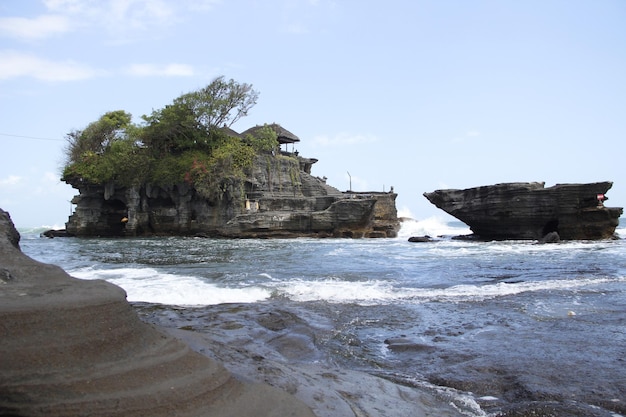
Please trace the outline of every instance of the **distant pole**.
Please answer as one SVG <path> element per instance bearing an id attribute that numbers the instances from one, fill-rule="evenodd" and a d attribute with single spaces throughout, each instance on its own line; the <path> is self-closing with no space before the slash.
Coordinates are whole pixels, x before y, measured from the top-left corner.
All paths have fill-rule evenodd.
<path id="1" fill-rule="evenodd" d="M 352 189 L 351 184 L 351 176 L 349 172 L 347 172 L 347 173 L 349 177 L 349 190 L 347 191 L 351 192 L 352 191 L 351 187 Z"/>

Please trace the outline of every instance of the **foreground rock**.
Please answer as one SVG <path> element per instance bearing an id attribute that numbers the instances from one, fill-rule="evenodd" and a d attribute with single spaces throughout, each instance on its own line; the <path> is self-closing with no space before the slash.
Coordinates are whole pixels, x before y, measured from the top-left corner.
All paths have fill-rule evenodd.
<path id="1" fill-rule="evenodd" d="M 71 278 L 58 267 L 39 263 L 22 254 L 19 248 L 19 236 L 6 212 L 0 210 L 0 348 L 0 415 L 15 416 L 126 416 L 314 416 L 309 408 L 286 392 L 263 384 L 244 383 L 237 379 L 220 364 L 194 351 L 181 341 L 141 322 L 132 308 L 126 301 L 124 290 L 100 280 L 86 281 Z"/>
<path id="2" fill-rule="evenodd" d="M 271 303 L 229 304 L 190 308 L 178 308 L 145 303 L 134 304 L 143 320 L 156 324 L 187 343 L 194 349 L 222 363 L 234 374 L 250 382 L 262 382 L 284 389 L 306 403 L 318 417 L 427 417 L 451 417 L 484 415 L 475 402 L 454 390 L 447 390 L 442 387 L 417 385 L 410 380 L 388 379 L 366 373 L 339 367 L 328 362 L 323 352 L 316 346 L 320 333 L 330 329 L 321 317 L 301 316 L 302 310 L 283 302 Z M 428 348 L 413 341 L 393 340 L 389 342 L 390 348 L 412 353 Z"/>
<path id="3" fill-rule="evenodd" d="M 595 240 L 612 238 L 623 210 L 622 208 L 608 208 L 602 203 L 607 199 L 605 194 L 611 187 L 613 182 L 603 182 L 584 184 L 560 184 L 544 189 L 544 183 L 533 182 L 531 183 L 506 183 L 460 190 L 456 189 L 440 190 L 423 194 L 431 203 L 467 224 L 476 235 L 483 239 L 505 240 L 513 239 L 543 240 L 548 235 L 550 241 L 567 240 Z"/>

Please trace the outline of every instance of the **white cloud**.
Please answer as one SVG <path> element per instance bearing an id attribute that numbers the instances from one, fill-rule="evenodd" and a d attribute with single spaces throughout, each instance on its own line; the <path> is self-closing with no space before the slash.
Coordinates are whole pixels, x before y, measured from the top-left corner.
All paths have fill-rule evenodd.
<path id="1" fill-rule="evenodd" d="M 116 42 L 121 40 L 128 42 L 133 39 L 137 32 L 158 37 L 164 35 L 159 29 L 181 23 L 188 15 L 207 12 L 221 4 L 223 0 L 190 0 L 180 1 L 158 0 L 42 0 L 48 13 L 34 18 L 20 17 L 0 17 L 0 36 L 6 36 L 28 40 L 44 39 L 52 35 L 67 33 L 80 28 L 107 32 Z"/>
<path id="2" fill-rule="evenodd" d="M 6 17 L 0 18 L 0 34 L 11 37 L 30 40 L 42 39 L 55 34 L 70 32 L 70 21 L 67 17 L 60 15 L 43 15 L 31 19 L 19 17 Z"/>
<path id="3" fill-rule="evenodd" d="M 475 137 L 480 136 L 481 133 L 479 131 L 473 130 L 471 130 L 466 133 L 466 136 L 471 137 Z"/>
<path id="4" fill-rule="evenodd" d="M 314 144 L 325 147 L 353 145 L 376 142 L 378 140 L 375 136 L 371 135 L 355 134 L 343 133 L 339 133 L 334 136 L 322 135 L 315 136 L 312 140 Z"/>
<path id="5" fill-rule="evenodd" d="M 177 76 L 179 77 L 194 76 L 194 68 L 189 65 L 173 63 L 174 64 L 169 64 L 160 66 L 152 64 L 134 64 L 130 66 L 127 72 L 131 75 L 136 76 L 165 76 L 170 77 Z"/>
<path id="6" fill-rule="evenodd" d="M 88 79 L 97 76 L 100 72 L 82 64 L 70 60 L 64 61 L 53 61 L 45 59 L 32 55 L 14 51 L 0 51 L 0 80 L 21 77 L 30 77 L 44 81 L 70 81 Z"/>
<path id="7" fill-rule="evenodd" d="M 90 22 L 91 26 L 100 26 L 113 33 L 125 32 L 136 29 L 145 30 L 153 26 L 169 24 L 175 20 L 177 3 L 160 0 L 47 0 L 43 3 L 52 12 L 65 14 L 83 22 Z"/>
<path id="8" fill-rule="evenodd" d="M 13 175 L 9 175 L 8 177 L 4 178 L 0 178 L 0 187 L 9 187 L 13 186 L 18 185 L 22 182 L 23 178 L 19 176 Z"/>
<path id="9" fill-rule="evenodd" d="M 87 6 L 94 3 L 93 1 L 77 0 L 44 0 L 43 2 L 46 7 L 51 10 L 56 11 L 65 11 L 69 13 L 79 13 L 83 11 Z"/>
<path id="10" fill-rule="evenodd" d="M 61 61 L 53 61 L 17 51 L 0 51 L 0 80 L 22 77 L 29 77 L 44 81 L 73 81 L 89 79 L 108 74 L 104 71 L 92 68 L 88 66 L 71 60 Z M 193 67 L 185 64 L 172 63 L 164 65 L 144 64 L 133 64 L 122 72 L 130 75 L 144 77 L 188 77 L 196 75 Z"/>
<path id="11" fill-rule="evenodd" d="M 221 0 L 184 0 L 179 1 L 161 0 L 42 0 L 48 13 L 33 18 L 23 17 L 0 17 L 0 36 L 5 36 L 28 40 L 34 40 L 43 39 L 56 34 L 68 33 L 79 28 L 88 28 L 99 31 L 103 29 L 118 40 L 123 39 L 128 41 L 130 33 L 138 31 L 158 36 L 163 34 L 156 29 L 181 23 L 191 14 L 208 12 L 224 2 Z"/>

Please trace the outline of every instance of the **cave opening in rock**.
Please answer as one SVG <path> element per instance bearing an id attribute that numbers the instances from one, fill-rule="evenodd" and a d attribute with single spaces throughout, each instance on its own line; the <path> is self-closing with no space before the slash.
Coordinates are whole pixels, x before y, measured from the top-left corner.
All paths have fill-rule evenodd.
<path id="1" fill-rule="evenodd" d="M 547 235 L 548 233 L 555 232 L 559 233 L 558 225 L 559 227 L 559 223 L 558 219 L 552 219 L 545 224 L 542 231 L 542 237 Z"/>
<path id="2" fill-rule="evenodd" d="M 108 234 L 112 236 L 123 236 L 125 228 L 128 214 L 128 209 L 125 203 L 117 199 L 104 201 L 103 213 L 106 213 L 106 222 L 109 232 Z"/>

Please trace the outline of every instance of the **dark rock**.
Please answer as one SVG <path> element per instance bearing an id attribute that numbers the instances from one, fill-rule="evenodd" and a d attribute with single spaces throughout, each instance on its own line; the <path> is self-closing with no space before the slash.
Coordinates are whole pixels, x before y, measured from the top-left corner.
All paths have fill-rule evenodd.
<path id="1" fill-rule="evenodd" d="M 277 311 L 273 311 L 259 315 L 256 320 L 260 325 L 269 330 L 274 331 L 278 331 L 285 330 L 286 328 L 295 324 L 299 324 L 301 321 L 295 314 L 285 311 L 279 310 Z"/>
<path id="2" fill-rule="evenodd" d="M 539 240 L 554 231 L 564 240 L 592 240 L 613 238 L 623 208 L 606 208 L 603 203 L 606 199 L 605 194 L 612 186 L 612 182 L 603 182 L 584 184 L 560 184 L 544 189 L 544 183 L 506 183 L 460 190 L 456 189 L 438 190 L 423 195 L 433 204 L 470 226 L 473 233 L 481 238 L 498 240 L 517 239 Z"/>
<path id="3" fill-rule="evenodd" d="M 621 414 L 611 413 L 597 406 L 584 404 L 570 400 L 562 400 L 560 401 L 527 401 L 502 407 L 497 415 L 500 417 L 525 417 L 548 416 L 571 417 L 599 417 L 618 416 Z"/>
<path id="4" fill-rule="evenodd" d="M 42 233 L 41 232 L 41 236 L 50 238 L 61 237 L 70 237 L 74 236 L 66 231 L 68 230 L 62 229 L 49 229 L 51 230 L 47 230 Z"/>
<path id="5" fill-rule="evenodd" d="M 20 234 L 15 227 L 10 217 L 9 213 L 0 209 L 0 250 L 2 247 L 2 243 L 7 242 L 15 248 L 19 249 Z"/>
<path id="6" fill-rule="evenodd" d="M 421 343 L 402 337 L 398 338 L 391 338 L 384 340 L 384 342 L 389 350 L 397 353 L 406 352 L 430 352 L 436 349 L 435 347 Z"/>
<path id="7" fill-rule="evenodd" d="M 414 236 L 409 238 L 408 241 L 411 242 L 432 242 L 433 240 L 430 236 L 426 235 L 424 236 Z"/>
<path id="8" fill-rule="evenodd" d="M 540 243 L 558 243 L 560 242 L 560 238 L 559 234 L 555 231 L 552 231 L 545 235 L 540 241 Z"/>
<path id="9" fill-rule="evenodd" d="M 13 280 L 14 279 L 10 271 L 6 269 L 2 268 L 0 270 L 0 283 L 5 283 L 5 284 Z"/>
<path id="10" fill-rule="evenodd" d="M 268 155 L 257 156 L 252 170 L 242 184 L 232 184 L 220 196 L 208 198 L 185 182 L 164 188 L 149 183 L 127 188 L 111 182 L 101 185 L 85 183 L 81 178 L 64 178 L 81 193 L 71 201 L 77 206 L 66 225 L 68 234 L 79 236 L 109 236 L 174 235 L 243 238 L 284 237 L 396 237 L 400 226 L 395 203 L 397 194 L 376 192 L 364 193 L 342 192 L 326 184 L 324 180 L 310 175 L 311 166 L 316 160 L 293 155 Z"/>

